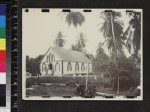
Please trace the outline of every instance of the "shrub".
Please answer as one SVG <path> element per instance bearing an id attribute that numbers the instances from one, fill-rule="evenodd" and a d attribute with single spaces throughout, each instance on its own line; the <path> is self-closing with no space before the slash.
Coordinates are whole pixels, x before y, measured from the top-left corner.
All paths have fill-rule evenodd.
<path id="1" fill-rule="evenodd" d="M 95 97 L 96 91 L 96 86 L 92 84 L 88 84 L 87 89 L 86 91 L 86 85 L 84 84 L 79 84 L 79 87 L 78 85 L 75 91 L 75 95 L 81 96 L 82 97 L 91 98 Z"/>

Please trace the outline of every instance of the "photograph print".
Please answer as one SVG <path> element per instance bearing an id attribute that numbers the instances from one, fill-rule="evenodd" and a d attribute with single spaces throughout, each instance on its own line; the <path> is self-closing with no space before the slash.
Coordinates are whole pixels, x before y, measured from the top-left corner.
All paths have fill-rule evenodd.
<path id="1" fill-rule="evenodd" d="M 25 100 L 117 100 L 143 100 L 143 81 L 142 64 L 143 60 L 142 41 L 143 40 L 142 35 L 142 9 L 71 9 L 56 9 L 24 8 L 22 10 L 22 99 Z"/>

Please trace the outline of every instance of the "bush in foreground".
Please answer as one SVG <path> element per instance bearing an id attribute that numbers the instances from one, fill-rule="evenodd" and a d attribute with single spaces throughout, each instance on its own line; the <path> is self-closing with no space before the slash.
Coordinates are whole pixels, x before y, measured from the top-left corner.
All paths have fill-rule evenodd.
<path id="1" fill-rule="evenodd" d="M 75 95 L 88 98 L 94 98 L 96 93 L 96 86 L 92 84 L 88 84 L 88 86 L 86 90 L 86 85 L 84 84 L 79 84 L 79 87 L 78 85 L 75 91 Z"/>

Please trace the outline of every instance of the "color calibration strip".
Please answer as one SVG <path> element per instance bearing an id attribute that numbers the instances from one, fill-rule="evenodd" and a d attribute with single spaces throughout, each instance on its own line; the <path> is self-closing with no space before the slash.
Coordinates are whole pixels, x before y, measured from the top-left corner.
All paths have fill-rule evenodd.
<path id="1" fill-rule="evenodd" d="M 0 106 L 6 106 L 6 5 L 4 4 L 0 4 Z"/>
<path id="2" fill-rule="evenodd" d="M 13 4 L 11 1 L 11 26 L 10 24 L 11 28 L 11 112 L 18 112 L 18 16 L 17 18 L 18 12 L 18 0 L 14 0 Z M 8 73 L 8 70 L 7 71 Z"/>

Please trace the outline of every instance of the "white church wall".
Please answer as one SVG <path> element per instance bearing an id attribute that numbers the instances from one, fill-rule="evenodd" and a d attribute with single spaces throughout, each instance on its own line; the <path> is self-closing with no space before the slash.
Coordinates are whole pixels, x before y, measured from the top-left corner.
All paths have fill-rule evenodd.
<path id="1" fill-rule="evenodd" d="M 84 63 L 85 69 L 86 70 L 81 70 L 82 63 L 81 62 L 77 63 L 79 64 L 79 70 L 75 70 L 76 62 L 70 62 L 71 64 L 72 70 L 67 70 L 67 67 L 69 62 L 65 61 L 63 61 L 63 75 L 62 72 L 62 61 L 54 61 L 53 63 L 52 61 L 53 68 L 53 75 L 57 76 L 65 75 L 69 75 L 72 74 L 73 76 L 73 74 L 77 75 L 86 74 L 87 72 L 87 63 Z M 45 69 L 42 71 L 42 67 L 43 63 L 41 63 L 40 67 L 41 69 L 40 68 L 42 76 L 47 75 L 52 75 L 52 74 L 49 74 L 48 69 L 49 71 L 49 66 L 47 66 L 51 63 L 50 62 L 46 62 L 44 63 L 46 67 L 46 72 Z M 89 73 L 92 73 L 92 65 L 93 64 L 89 63 Z M 57 64 L 59 65 L 56 65 Z"/>
<path id="2" fill-rule="evenodd" d="M 63 71 L 64 75 L 74 74 L 78 75 L 85 74 L 87 73 L 86 64 L 87 63 L 84 63 L 85 69 L 86 70 L 81 70 L 81 68 L 82 62 L 70 62 L 72 67 L 72 70 L 68 71 L 67 68 L 69 61 L 64 61 L 63 64 L 64 68 L 63 66 Z M 79 65 L 79 70 L 75 70 L 76 63 L 80 64 Z"/>
<path id="3" fill-rule="evenodd" d="M 73 74 L 75 70 L 74 71 L 74 67 L 75 63 L 71 62 L 70 61 L 72 68 L 73 69 L 68 71 L 67 68 L 69 61 L 63 61 L 63 74 L 66 75 Z"/>
<path id="4" fill-rule="evenodd" d="M 53 63 L 54 69 L 54 75 L 57 76 L 61 76 L 62 74 L 62 61 L 57 61 L 57 60 Z"/>

